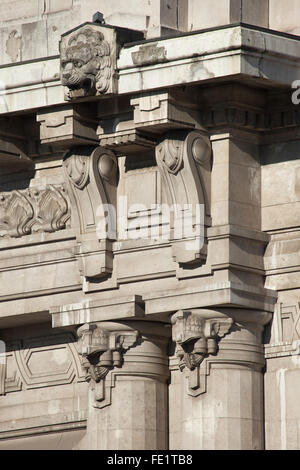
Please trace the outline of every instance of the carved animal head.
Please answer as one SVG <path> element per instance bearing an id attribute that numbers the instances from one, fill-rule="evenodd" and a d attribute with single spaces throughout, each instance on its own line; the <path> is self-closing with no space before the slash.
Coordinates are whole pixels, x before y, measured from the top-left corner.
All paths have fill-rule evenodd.
<path id="1" fill-rule="evenodd" d="M 61 48 L 61 81 L 63 86 L 67 86 L 70 91 L 70 97 L 82 96 L 105 93 L 109 87 L 111 74 L 111 65 L 110 48 L 109 43 L 105 41 L 102 33 L 87 26 L 73 34 L 71 36 L 67 42 L 62 41 Z"/>

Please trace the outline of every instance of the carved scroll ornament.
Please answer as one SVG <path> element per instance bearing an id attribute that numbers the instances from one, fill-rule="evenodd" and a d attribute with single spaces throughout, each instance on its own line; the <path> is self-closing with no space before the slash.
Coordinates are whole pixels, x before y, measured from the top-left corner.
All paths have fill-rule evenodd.
<path id="1" fill-rule="evenodd" d="M 208 136 L 204 131 L 196 130 L 191 131 L 175 130 L 169 132 L 162 137 L 156 148 L 156 159 L 162 177 L 163 187 L 169 206 L 174 208 L 174 219 L 173 234 L 170 238 L 173 257 L 179 264 L 196 263 L 203 263 L 206 258 L 206 244 L 205 233 L 206 227 L 210 225 L 210 185 L 211 163 L 211 146 Z M 178 237 L 174 228 L 189 212 L 193 229 L 194 245 L 187 246 L 184 239 L 188 238 L 183 225 L 183 235 Z"/>
<path id="2" fill-rule="evenodd" d="M 81 275 L 88 278 L 108 276 L 112 270 L 112 252 L 109 240 L 114 240 L 116 236 L 116 226 L 115 215 L 117 176 L 118 169 L 117 160 L 113 152 L 102 147 L 82 146 L 74 148 L 65 154 L 63 164 L 69 194 L 72 208 L 72 228 L 76 229 L 78 245 L 77 255 Z"/>

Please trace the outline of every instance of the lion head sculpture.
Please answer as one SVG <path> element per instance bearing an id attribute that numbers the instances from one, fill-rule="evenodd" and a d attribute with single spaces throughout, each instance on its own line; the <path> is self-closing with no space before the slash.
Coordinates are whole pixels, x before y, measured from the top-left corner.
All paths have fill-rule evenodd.
<path id="1" fill-rule="evenodd" d="M 73 34 L 69 38 L 64 38 L 61 44 L 61 79 L 62 85 L 69 88 L 69 94 L 68 98 L 98 94 L 104 94 L 109 88 L 112 71 L 111 72 L 112 64 L 110 46 L 108 42 L 104 40 L 104 36 L 100 31 L 96 31 L 90 27 L 86 27 Z"/>

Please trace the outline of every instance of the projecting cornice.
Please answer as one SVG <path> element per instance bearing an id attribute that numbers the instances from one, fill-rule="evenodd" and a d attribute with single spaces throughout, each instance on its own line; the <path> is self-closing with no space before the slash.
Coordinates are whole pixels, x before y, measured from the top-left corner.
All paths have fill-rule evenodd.
<path id="1" fill-rule="evenodd" d="M 185 34 L 168 38 L 126 44 L 122 46 L 116 63 L 117 84 L 113 92 L 119 94 L 134 93 L 184 84 L 195 84 L 223 78 L 241 77 L 245 80 L 266 82 L 270 85 L 289 86 L 300 77 L 300 38 L 273 31 L 240 24 Z M 0 67 L 0 113 L 5 113 L 65 104 L 64 89 L 60 80 L 60 58 L 56 56 Z M 89 97 L 84 99 L 101 99 L 101 96 L 96 98 Z"/>

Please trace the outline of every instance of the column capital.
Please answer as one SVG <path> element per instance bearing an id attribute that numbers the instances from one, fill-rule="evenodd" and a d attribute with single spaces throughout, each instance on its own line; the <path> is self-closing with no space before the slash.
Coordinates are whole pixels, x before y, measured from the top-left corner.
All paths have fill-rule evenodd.
<path id="1" fill-rule="evenodd" d="M 175 354 L 179 361 L 179 369 L 182 371 L 187 368 L 188 376 L 188 384 L 189 394 L 196 395 L 201 394 L 200 385 L 199 368 L 204 358 L 211 354 L 216 354 L 218 349 L 217 342 L 229 332 L 233 324 L 233 319 L 221 314 L 221 313 L 204 309 L 196 309 L 194 310 L 181 310 L 174 314 L 171 319 L 172 327 L 172 338 L 176 345 L 176 349 Z"/>
<path id="2" fill-rule="evenodd" d="M 121 367 L 123 362 L 123 356 L 128 349 L 135 346 L 138 342 L 139 338 L 139 332 L 127 326 L 110 323 L 89 323 L 80 327 L 77 332 L 79 340 L 79 353 L 82 358 L 82 365 L 86 373 L 86 379 L 90 384 L 91 388 L 94 393 L 94 407 L 101 408 L 111 403 L 104 399 L 106 398 L 105 390 L 105 379 L 109 371 L 117 367 Z"/>
<path id="3" fill-rule="evenodd" d="M 85 324 L 78 329 L 77 333 L 79 340 L 78 344 L 79 348 L 79 353 L 82 359 L 82 366 L 86 374 L 86 379 L 89 383 L 93 398 L 93 406 L 96 408 L 102 408 L 111 404 L 111 390 L 115 385 L 115 380 L 117 375 L 153 378 L 160 381 L 164 381 L 168 378 L 167 365 L 167 356 L 163 362 L 161 357 L 162 353 L 161 343 L 164 343 L 167 350 L 167 336 L 164 330 L 161 335 L 158 329 L 152 323 L 142 322 L 97 322 Z M 142 345 L 145 341 L 150 343 L 154 343 L 160 347 L 158 348 L 154 345 L 151 363 L 148 361 L 149 353 L 148 349 L 142 348 L 131 355 L 129 363 L 124 368 L 125 356 L 128 351 Z"/>
<path id="4" fill-rule="evenodd" d="M 176 367 L 186 374 L 188 381 L 187 393 L 192 396 L 197 396 L 206 392 L 206 378 L 210 373 L 211 365 L 215 366 L 229 364 L 233 367 L 249 367 L 256 370 L 261 369 L 264 363 L 264 358 L 261 337 L 263 327 L 270 319 L 270 313 L 239 309 L 230 309 L 202 309 L 180 310 L 171 317 L 172 331 L 172 338 L 176 345 L 175 356 L 177 363 Z M 174 364 L 174 357 L 171 363 L 172 368 Z"/>

